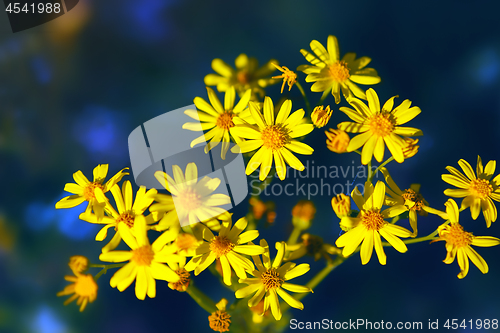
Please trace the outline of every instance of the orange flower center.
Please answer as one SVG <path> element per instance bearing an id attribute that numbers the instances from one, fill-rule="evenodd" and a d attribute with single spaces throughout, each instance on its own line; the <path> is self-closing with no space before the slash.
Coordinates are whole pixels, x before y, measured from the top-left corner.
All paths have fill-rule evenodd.
<path id="1" fill-rule="evenodd" d="M 179 248 L 179 251 L 186 251 L 192 249 L 196 249 L 198 246 L 198 242 L 196 238 L 192 235 L 187 233 L 182 233 L 184 234 L 179 234 L 175 241 L 176 246 Z"/>
<path id="2" fill-rule="evenodd" d="M 349 69 L 345 61 L 340 61 L 330 65 L 329 69 L 329 73 L 331 77 L 334 81 L 341 82 L 345 81 L 346 80 L 350 78 Z"/>
<path id="3" fill-rule="evenodd" d="M 230 317 L 231 317 L 226 311 L 222 310 L 217 310 L 217 311 L 213 313 L 208 317 L 209 321 L 209 325 L 212 330 L 220 332 L 225 332 L 229 331 L 230 324 L 231 322 Z"/>
<path id="4" fill-rule="evenodd" d="M 411 210 L 418 211 L 422 210 L 423 205 L 424 205 L 422 196 L 420 193 L 416 193 L 414 190 L 410 189 L 406 189 L 402 195 L 403 199 L 408 200 L 415 202 L 415 204 L 411 209 Z"/>
<path id="5" fill-rule="evenodd" d="M 135 262 L 138 266 L 150 266 L 151 263 L 154 257 L 154 253 L 150 245 L 146 245 L 132 251 L 133 255 L 131 260 Z"/>
<path id="6" fill-rule="evenodd" d="M 261 281 L 264 286 L 266 290 L 279 288 L 283 283 L 284 281 L 279 275 L 275 268 L 274 267 L 269 270 L 261 274 Z"/>
<path id="7" fill-rule="evenodd" d="M 86 274 L 88 275 L 79 275 L 74 287 L 75 289 L 75 294 L 76 294 L 83 297 L 91 297 L 97 293 L 98 286 L 97 285 L 92 275 L 90 274 Z"/>
<path id="8" fill-rule="evenodd" d="M 261 138 L 263 141 L 263 145 L 267 148 L 273 150 L 278 150 L 285 146 L 290 140 L 290 138 L 288 134 L 288 130 L 287 130 L 280 125 L 272 125 L 267 127 L 263 130 L 261 134 Z"/>
<path id="9" fill-rule="evenodd" d="M 448 229 L 448 233 L 444 234 L 443 237 L 447 242 L 457 247 L 465 247 L 471 244 L 473 239 L 473 234 L 465 231 L 461 225 L 457 223 L 453 223 Z"/>
<path id="10" fill-rule="evenodd" d="M 493 188 L 489 181 L 485 179 L 479 179 L 479 178 L 471 181 L 469 188 L 472 194 L 473 194 L 477 197 L 484 199 L 487 197 L 489 197 L 493 190 Z"/>
<path id="11" fill-rule="evenodd" d="M 246 71 L 241 71 L 237 73 L 237 79 L 240 83 L 244 85 L 248 84 L 251 80 L 251 75 Z"/>
<path id="12" fill-rule="evenodd" d="M 215 253 L 217 258 L 219 258 L 224 255 L 225 255 L 233 249 L 235 245 L 230 239 L 225 236 L 219 236 L 216 236 L 211 240 L 210 245 L 210 250 L 214 253 Z"/>
<path id="13" fill-rule="evenodd" d="M 184 210 L 190 211 L 196 209 L 201 206 L 202 202 L 201 197 L 196 191 L 196 190 L 190 187 L 188 187 L 178 194 L 180 195 L 178 196 L 177 196 L 175 201 L 173 202 L 177 205 L 179 202 L 181 206 Z"/>
<path id="14" fill-rule="evenodd" d="M 179 277 L 179 281 L 175 282 L 176 283 L 171 283 L 171 287 L 175 290 L 182 292 L 186 290 L 189 285 L 190 281 L 190 273 L 188 272 L 183 268 L 178 268 L 180 269 L 175 270 L 175 272 Z"/>
<path id="15" fill-rule="evenodd" d="M 395 122 L 393 118 L 391 113 L 387 112 L 380 112 L 373 116 L 368 120 L 368 125 L 370 126 L 370 130 L 373 134 L 377 136 L 384 137 L 392 133 L 395 126 Z"/>
<path id="16" fill-rule="evenodd" d="M 116 219 L 116 223 L 117 225 L 121 222 L 125 223 L 129 228 L 132 228 L 134 224 L 135 216 L 127 212 L 122 214 Z"/>
<path id="17" fill-rule="evenodd" d="M 97 188 L 99 188 L 104 191 L 104 188 L 102 184 L 98 182 L 91 182 L 85 186 L 83 193 L 83 195 L 86 201 L 90 201 L 94 199 L 95 199 L 94 189 Z"/>
<path id="18" fill-rule="evenodd" d="M 377 231 L 381 229 L 387 223 L 384 219 L 381 213 L 377 211 L 367 211 L 363 214 L 361 222 L 369 230 L 373 230 Z"/>
<path id="19" fill-rule="evenodd" d="M 232 120 L 232 119 L 234 115 L 231 111 L 226 111 L 218 116 L 216 123 L 217 127 L 222 128 L 220 129 L 228 130 L 232 127 L 235 126 Z"/>

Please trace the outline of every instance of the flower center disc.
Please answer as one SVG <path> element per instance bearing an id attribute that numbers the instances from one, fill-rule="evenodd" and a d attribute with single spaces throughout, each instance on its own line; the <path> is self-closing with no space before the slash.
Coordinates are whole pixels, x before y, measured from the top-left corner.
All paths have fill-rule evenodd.
<path id="1" fill-rule="evenodd" d="M 267 148 L 273 150 L 278 150 L 285 146 L 288 142 L 290 138 L 289 139 L 288 131 L 279 125 L 272 125 L 267 127 L 262 131 L 261 138 L 263 141 L 263 145 Z"/>
<path id="2" fill-rule="evenodd" d="M 387 223 L 379 212 L 373 211 L 366 211 L 362 217 L 361 223 L 363 223 L 368 230 L 373 230 L 377 231 L 380 229 Z"/>
<path id="3" fill-rule="evenodd" d="M 118 223 L 122 222 L 126 224 L 129 228 L 131 228 L 133 227 L 135 218 L 134 215 L 133 215 L 129 213 L 123 213 L 116 219 L 116 223 L 118 226 Z"/>
<path id="4" fill-rule="evenodd" d="M 219 258 L 224 255 L 231 251 L 234 247 L 235 245 L 230 239 L 225 236 L 216 236 L 211 240 L 210 245 L 210 250 L 216 254 L 217 258 Z"/>
<path id="5" fill-rule="evenodd" d="M 406 189 L 402 195 L 403 199 L 408 200 L 415 202 L 415 205 L 410 209 L 412 210 L 419 211 L 422 209 L 423 203 L 423 198 L 421 194 L 420 193 L 416 193 L 414 190 L 410 189 Z"/>
<path id="6" fill-rule="evenodd" d="M 249 83 L 251 81 L 251 77 L 249 73 L 246 71 L 241 71 L 237 73 L 237 79 L 240 83 L 244 85 Z"/>
<path id="7" fill-rule="evenodd" d="M 209 321 L 209 325 L 212 330 L 219 332 L 225 332 L 229 331 L 229 327 L 231 322 L 230 317 L 230 315 L 225 311 L 221 310 L 217 310 L 217 311 L 213 313 L 208 317 Z"/>
<path id="8" fill-rule="evenodd" d="M 387 112 L 382 112 L 373 116 L 369 119 L 368 123 L 370 127 L 370 131 L 377 136 L 384 137 L 392 133 L 394 129 L 394 121 L 391 114 Z"/>
<path id="9" fill-rule="evenodd" d="M 85 188 L 84 189 L 83 195 L 86 201 L 90 201 L 94 199 L 95 199 L 94 189 L 97 188 L 99 188 L 104 191 L 104 188 L 101 183 L 96 182 L 92 182 L 88 184 L 87 184 Z"/>
<path id="10" fill-rule="evenodd" d="M 449 229 L 449 233 L 445 236 L 446 241 L 449 242 L 457 247 L 464 247 L 470 245 L 472 242 L 473 237 L 472 233 L 468 232 L 465 231 L 461 225 L 457 224 L 452 224 Z"/>
<path id="11" fill-rule="evenodd" d="M 493 188 L 489 181 L 488 181 L 484 179 L 478 179 L 480 178 L 473 180 L 472 180 L 469 188 L 474 195 L 482 199 L 484 199 L 489 196 L 492 192 Z"/>
<path id="12" fill-rule="evenodd" d="M 219 115 L 216 121 L 216 123 L 217 127 L 218 127 L 225 130 L 229 130 L 230 128 L 235 126 L 232 120 L 233 116 L 234 116 L 232 112 L 228 111 Z"/>
<path id="13" fill-rule="evenodd" d="M 350 77 L 349 70 L 345 61 L 341 61 L 333 64 L 329 67 L 329 73 L 331 77 L 333 80 L 338 82 L 342 82 L 346 80 Z"/>
<path id="14" fill-rule="evenodd" d="M 151 263 L 154 257 L 154 253 L 150 245 L 145 245 L 133 251 L 132 261 L 133 261 L 139 266 L 150 266 Z"/>
<path id="15" fill-rule="evenodd" d="M 202 201 L 201 200 L 201 195 L 198 194 L 193 188 L 189 187 L 179 194 L 179 195 L 174 202 L 175 204 L 180 203 L 182 208 L 189 211 L 196 209 L 201 206 Z"/>
<path id="16" fill-rule="evenodd" d="M 279 288 L 283 283 L 284 281 L 279 275 L 275 268 L 271 268 L 271 269 L 261 274 L 261 280 L 266 290 Z"/>

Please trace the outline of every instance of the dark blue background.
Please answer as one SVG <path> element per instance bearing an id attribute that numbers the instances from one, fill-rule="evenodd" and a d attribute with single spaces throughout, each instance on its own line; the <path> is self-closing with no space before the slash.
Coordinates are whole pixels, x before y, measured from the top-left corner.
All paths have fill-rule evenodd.
<path id="1" fill-rule="evenodd" d="M 137 0 L 111 1 L 82 1 L 71 12 L 46 25 L 15 34 L 10 31 L 6 15 L 0 15 L 0 214 L 1 218 L 0 265 L 0 332 L 209 332 L 207 314 L 186 295 L 175 292 L 159 281 L 157 298 L 137 301 L 132 287 L 122 293 L 108 286 L 111 273 L 100 278 L 98 299 L 80 314 L 75 304 L 65 307 L 55 294 L 67 284 L 62 277 L 70 272 L 66 264 L 70 255 L 83 254 L 96 261 L 102 245 L 93 241 L 97 228 L 76 219 L 83 208 L 56 211 L 53 204 L 64 195 L 62 189 L 77 169 L 90 176 L 96 164 L 109 162 L 111 174 L 128 165 L 127 137 L 131 130 L 154 116 L 192 103 L 194 96 L 206 97 L 203 77 L 211 71 L 211 59 L 218 57 L 232 64 L 237 55 L 244 52 L 264 62 L 273 57 L 292 69 L 306 62 L 299 51 L 315 38 L 325 45 L 328 34 L 337 35 L 342 55 L 350 50 L 361 56 L 370 56 L 383 81 L 375 87 L 382 102 L 395 95 L 412 100 L 424 112 L 409 124 L 424 131 L 419 154 L 401 165 L 389 164 L 389 170 L 403 189 L 413 182 L 422 183 L 422 193 L 434 208 L 444 208 L 446 184 L 440 179 L 447 165 L 456 166 L 461 157 L 475 166 L 478 153 L 485 162 L 499 157 L 500 35 L 498 31 L 498 6 L 497 2 L 435 1 L 376 1 L 230 2 Z M 420 321 L 427 325 L 428 320 L 500 318 L 499 247 L 477 249 L 490 266 L 490 274 L 482 275 L 472 263 L 468 277 L 458 280 L 459 264 L 444 265 L 444 243 L 411 245 L 405 255 L 387 247 L 387 267 L 380 266 L 375 257 L 363 267 L 358 256 L 347 260 L 304 300 L 305 310 L 292 310 L 292 316 L 300 321 L 318 321 L 326 318 L 337 321 L 362 318 L 374 321 Z M 330 195 L 314 197 L 318 212 L 311 232 L 320 233 L 333 244 L 339 232 L 338 221 L 330 207 Z M 333 154 L 326 149 L 324 132 L 318 129 L 304 140 L 316 149 L 312 157 L 317 165 L 349 166 L 358 156 Z M 290 211 L 299 198 L 275 197 L 278 215 L 275 225 L 260 234 L 271 242 L 287 239 L 290 228 Z M 467 209 L 459 219 L 474 234 L 500 236 L 498 222 L 487 230 L 482 216 L 473 222 Z M 195 281 L 212 297 L 233 299 L 207 271 Z M 433 231 L 441 221 L 436 217 L 419 218 L 419 230 L 423 236 Z M 304 106 L 295 87 L 290 94 L 294 110 Z M 334 105 L 335 112 L 328 127 L 347 119 Z M 320 261 L 307 275 L 295 281 L 304 284 L 324 264 Z M 280 84 L 269 89 L 268 93 L 278 100 Z M 244 204 L 235 213 L 238 218 L 248 211 Z M 313 104 L 321 94 L 309 94 Z"/>

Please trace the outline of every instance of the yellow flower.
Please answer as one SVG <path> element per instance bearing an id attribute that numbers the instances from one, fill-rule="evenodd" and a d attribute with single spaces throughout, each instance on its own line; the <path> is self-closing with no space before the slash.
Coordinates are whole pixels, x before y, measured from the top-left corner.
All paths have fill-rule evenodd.
<path id="1" fill-rule="evenodd" d="M 451 225 L 444 224 L 438 227 L 439 239 L 432 242 L 445 240 L 447 253 L 444 263 L 451 264 L 456 258 L 461 270 L 457 277 L 460 279 L 464 278 L 468 273 L 469 269 L 469 259 L 476 265 L 483 274 L 487 273 L 489 268 L 486 262 L 470 245 L 485 247 L 495 246 L 500 244 L 500 239 L 488 236 L 475 236 L 471 233 L 465 231 L 459 223 L 459 210 L 457 204 L 453 199 L 449 199 L 446 203 L 446 211 Z"/>
<path id="2" fill-rule="evenodd" d="M 173 248 L 165 245 L 174 240 L 178 233 L 178 229 L 173 229 L 166 231 L 151 244 L 147 236 L 146 221 L 144 216 L 140 215 L 135 218 L 134 223 L 135 237 L 124 223 L 118 224 L 118 231 L 125 242 L 131 249 L 131 251 L 111 251 L 106 253 L 102 253 L 99 257 L 100 261 L 115 262 L 119 262 L 130 261 L 117 271 L 110 280 L 110 286 L 122 291 L 129 287 L 132 282 L 136 279 L 135 289 L 136 297 L 141 300 L 145 299 L 146 295 L 153 299 L 156 295 L 156 280 L 164 280 L 170 282 L 176 282 L 180 280 L 179 276 L 170 268 L 163 263 L 171 264 L 180 260 L 178 255 L 173 254 Z"/>
<path id="3" fill-rule="evenodd" d="M 77 303 L 80 307 L 80 312 L 82 312 L 85 308 L 88 303 L 91 303 L 96 300 L 98 287 L 92 275 L 90 274 L 75 274 L 75 276 L 65 276 L 65 280 L 69 281 L 73 283 L 65 287 L 65 289 L 57 294 L 57 296 L 64 296 L 74 294 L 64 302 L 64 305 L 67 305 L 76 299 L 77 299 Z"/>
<path id="4" fill-rule="evenodd" d="M 294 139 L 305 135 L 311 132 L 315 127 L 311 124 L 300 124 L 306 112 L 301 109 L 290 115 L 292 104 L 290 100 L 286 100 L 282 105 L 276 117 L 272 99 L 266 96 L 263 106 L 264 114 L 263 116 L 258 107 L 255 103 L 251 102 L 249 104 L 252 115 L 258 126 L 242 122 L 229 130 L 233 134 L 249 140 L 238 144 L 240 152 L 244 153 L 259 149 L 252 157 L 248 163 L 246 169 L 247 176 L 261 166 L 259 178 L 262 181 L 266 178 L 270 171 L 274 159 L 276 166 L 276 171 L 280 179 L 284 181 L 286 174 L 286 167 L 285 162 L 295 169 L 302 171 L 306 167 L 290 151 L 302 154 L 310 155 L 314 150 L 309 146 Z M 238 147 L 233 147 L 234 151 L 238 152 Z"/>
<path id="5" fill-rule="evenodd" d="M 242 255 L 256 255 L 261 254 L 265 251 L 262 247 L 255 245 L 243 245 L 253 240 L 259 236 L 258 230 L 252 230 L 242 233 L 248 225 L 246 218 L 241 218 L 232 226 L 231 219 L 222 223 L 219 234 L 215 237 L 211 230 L 203 225 L 199 225 L 202 229 L 202 236 L 205 242 L 197 248 L 196 255 L 186 264 L 185 268 L 188 272 L 194 270 L 196 276 L 206 269 L 218 258 L 222 267 L 223 282 L 227 285 L 231 285 L 231 267 L 240 279 L 247 278 L 246 271 L 254 271 L 254 266 L 251 261 Z"/>
<path id="6" fill-rule="evenodd" d="M 173 270 L 179 277 L 179 280 L 176 282 L 169 282 L 168 285 L 170 289 L 179 291 L 180 292 L 185 292 L 189 286 L 191 278 L 190 276 L 190 272 L 189 272 L 185 269 L 186 259 L 185 257 L 181 256 L 178 264 L 174 262 L 170 264 L 170 266 Z"/>
<path id="7" fill-rule="evenodd" d="M 215 93 L 211 88 L 207 87 L 208 95 L 210 103 L 198 96 L 194 100 L 196 107 L 202 111 L 190 110 L 183 112 L 190 117 L 201 122 L 190 122 L 183 124 L 182 128 L 193 131 L 199 131 L 210 130 L 192 141 L 191 148 L 200 143 L 206 143 L 209 139 L 210 141 L 205 147 L 205 154 L 222 141 L 221 158 L 224 159 L 229 147 L 230 140 L 229 129 L 234 126 L 233 117 L 238 117 L 250 123 L 253 121 L 250 113 L 248 109 L 248 104 L 251 94 L 250 90 L 246 91 L 236 106 L 234 105 L 235 99 L 235 90 L 233 86 L 226 90 L 224 102 L 224 107 Z M 232 138 L 237 144 L 240 140 L 237 136 Z"/>
<path id="8" fill-rule="evenodd" d="M 73 272 L 76 275 L 85 271 L 88 269 L 89 262 L 88 258 L 87 258 L 83 256 L 78 255 L 70 257 L 70 260 L 68 264 L 70 268 Z"/>
<path id="9" fill-rule="evenodd" d="M 224 297 L 221 301 L 216 304 L 218 310 L 214 312 L 208 317 L 209 323 L 210 328 L 215 331 L 220 332 L 228 332 L 230 325 L 231 321 L 231 317 L 226 310 L 226 307 L 228 302 Z"/>
<path id="10" fill-rule="evenodd" d="M 196 255 L 196 250 L 204 241 L 199 240 L 193 235 L 189 233 L 179 233 L 172 246 L 175 247 L 175 252 L 180 255 L 186 257 L 191 257 Z"/>
<path id="11" fill-rule="evenodd" d="M 105 202 L 99 202 L 95 195 L 96 189 L 100 189 L 104 193 L 108 192 L 113 186 L 121 180 L 123 176 L 130 174 L 123 171 L 129 168 L 125 168 L 120 171 L 105 183 L 103 184 L 108 172 L 108 164 L 99 164 L 93 171 L 93 182 L 90 182 L 80 170 L 73 174 L 73 177 L 76 183 L 67 183 L 64 188 L 64 190 L 73 194 L 73 195 L 65 197 L 56 203 L 55 208 L 57 209 L 74 207 L 87 200 L 88 204 L 85 213 L 90 213 L 92 208 L 100 221 L 104 215 L 104 208 Z"/>
<path id="12" fill-rule="evenodd" d="M 284 66 L 281 67 L 276 65 L 277 64 L 272 63 L 273 66 L 284 74 L 278 76 L 274 76 L 271 78 L 276 79 L 283 78 L 283 82 L 281 90 L 281 93 L 283 93 L 284 87 L 287 82 L 289 87 L 289 92 L 294 83 L 296 83 L 297 75 L 286 67 Z"/>
<path id="13" fill-rule="evenodd" d="M 417 214 L 423 216 L 427 216 L 429 212 L 434 214 L 441 215 L 442 213 L 428 206 L 428 203 L 419 192 L 420 188 L 420 184 L 411 184 L 409 188 L 402 191 L 396 184 L 385 167 L 382 167 L 380 170 L 384 176 L 386 182 L 388 186 L 386 189 L 387 198 L 386 196 L 385 204 L 389 206 L 400 205 L 404 205 L 407 209 L 409 213 L 409 217 L 410 225 L 413 231 L 411 237 L 416 237 L 418 233 L 417 226 Z"/>
<path id="14" fill-rule="evenodd" d="M 99 222 L 95 214 L 87 213 L 80 214 L 79 218 L 90 223 L 103 224 L 103 228 L 99 231 L 95 238 L 96 241 L 103 241 L 107 236 L 108 229 L 112 227 L 117 231 L 109 243 L 103 247 L 102 252 L 107 252 L 116 248 L 122 239 L 118 230 L 118 224 L 122 223 L 129 228 L 133 228 L 134 222 L 137 216 L 143 215 L 145 211 L 151 204 L 154 200 L 154 196 L 158 191 L 155 189 L 151 189 L 146 192 L 146 188 L 142 185 L 138 190 L 134 202 L 133 197 L 132 185 L 130 181 L 125 181 L 122 185 L 122 190 L 117 183 L 111 188 L 111 192 L 114 198 L 118 211 L 116 211 L 107 199 L 102 192 L 97 192 L 97 197 L 106 202 L 105 209 L 108 216 L 103 217 Z M 155 222 L 152 215 L 150 214 L 145 218 L 148 225 Z"/>
<path id="15" fill-rule="evenodd" d="M 333 209 L 336 214 L 339 218 L 341 218 L 345 216 L 349 216 L 351 207 L 350 197 L 342 193 L 332 198 L 331 203 Z"/>
<path id="16" fill-rule="evenodd" d="M 364 68 L 370 63 L 371 59 L 367 57 L 362 57 L 356 60 L 356 53 L 348 53 L 340 60 L 338 43 L 335 36 L 329 35 L 327 43 L 327 50 L 320 42 L 313 40 L 310 44 L 311 50 L 316 54 L 314 55 L 303 49 L 299 50 L 305 58 L 312 65 L 301 65 L 296 69 L 308 74 L 305 82 L 315 82 L 311 88 L 312 92 L 326 92 L 330 91 L 335 98 L 336 104 L 340 103 L 340 89 L 346 99 L 353 97 L 353 95 L 359 98 L 366 99 L 365 91 L 358 87 L 355 83 L 366 85 L 378 84 L 381 80 L 374 68 Z"/>
<path id="17" fill-rule="evenodd" d="M 212 69 L 219 74 L 209 74 L 205 76 L 204 81 L 207 86 L 217 86 L 218 92 L 223 92 L 227 90 L 233 85 L 236 91 L 240 96 L 250 88 L 252 91 L 252 100 L 257 100 L 257 93 L 262 99 L 265 94 L 264 88 L 269 85 L 277 82 L 269 77 L 275 70 L 271 63 L 279 63 L 275 60 L 271 60 L 259 68 L 257 59 L 253 57 L 249 58 L 246 54 L 240 54 L 235 61 L 236 70 L 222 60 L 217 58 L 212 61 Z"/>
<path id="18" fill-rule="evenodd" d="M 350 142 L 350 138 L 348 134 L 344 131 L 339 129 L 335 130 L 330 128 L 329 131 L 325 131 L 327 138 L 326 143 L 328 149 L 336 153 L 343 153 L 347 151 L 347 148 Z"/>
<path id="19" fill-rule="evenodd" d="M 287 251 L 291 251 L 289 255 L 285 260 L 289 261 L 298 259 L 306 255 L 313 256 L 315 261 L 319 260 L 322 256 L 323 257 L 328 260 L 330 259 L 329 255 L 340 254 L 340 250 L 330 244 L 325 243 L 321 237 L 306 233 L 301 236 L 302 242 L 298 244 L 287 246 Z"/>
<path id="20" fill-rule="evenodd" d="M 331 117 L 333 110 L 330 110 L 330 106 L 329 105 L 325 108 L 324 109 L 322 105 L 320 106 L 315 107 L 311 115 L 311 119 L 314 125 L 318 128 L 324 127 L 327 124 Z"/>
<path id="21" fill-rule="evenodd" d="M 447 166 L 446 168 L 451 174 L 442 175 L 442 179 L 449 184 L 457 187 L 460 189 L 445 189 L 444 194 L 451 197 L 458 198 L 464 197 L 461 204 L 461 209 L 470 208 L 472 218 L 476 220 L 482 210 L 488 229 L 491 225 L 491 223 L 496 221 L 497 217 L 497 209 L 492 200 L 500 201 L 500 174 L 492 179 L 496 166 L 496 161 L 492 160 L 487 163 L 486 167 L 483 168 L 481 157 L 478 155 L 476 174 L 469 163 L 462 159 L 457 162 L 464 171 L 465 175 L 453 167 Z"/>
<path id="22" fill-rule="evenodd" d="M 418 151 L 419 147 L 417 144 L 419 140 L 420 139 L 404 138 L 405 144 L 405 146 L 403 148 L 403 154 L 405 159 L 411 158 L 411 157 L 415 156 Z"/>
<path id="23" fill-rule="evenodd" d="M 157 171 L 154 176 L 166 190 L 170 192 L 173 196 L 159 193 L 155 195 L 156 203 L 151 206 L 149 210 L 161 219 L 158 225 L 154 229 L 160 231 L 168 228 L 174 226 L 178 227 L 178 222 L 182 226 L 199 222 L 208 221 L 217 216 L 223 214 L 223 218 L 227 218 L 227 211 L 219 206 L 225 205 L 231 203 L 229 196 L 220 193 L 212 194 L 220 185 L 221 180 L 217 178 L 204 177 L 198 181 L 198 170 L 195 163 L 188 163 L 184 174 L 179 166 L 176 165 L 172 166 L 174 178 L 162 171 Z"/>
<path id="24" fill-rule="evenodd" d="M 362 133 L 351 139 L 346 151 L 351 152 L 364 145 L 362 152 L 362 163 L 366 165 L 374 155 L 377 162 L 382 162 L 386 145 L 396 161 L 402 163 L 404 160 L 403 148 L 407 145 L 402 137 L 422 135 L 422 132 L 415 128 L 398 126 L 408 122 L 418 115 L 421 111 L 419 107 L 410 107 L 411 101 L 407 100 L 403 101 L 399 106 L 392 110 L 395 96 L 391 98 L 380 108 L 379 98 L 374 90 L 370 88 L 366 92 L 368 100 L 368 106 L 364 104 L 361 100 L 355 98 L 349 99 L 349 104 L 355 108 L 355 110 L 345 107 L 339 109 L 355 122 L 344 122 L 339 124 L 337 128 L 353 133 Z"/>
<path id="25" fill-rule="evenodd" d="M 396 216 L 406 211 L 406 207 L 402 205 L 396 205 L 383 211 L 381 209 L 385 199 L 386 188 L 384 182 L 378 181 L 375 187 L 369 182 L 365 183 L 364 198 L 356 186 L 351 195 L 360 212 L 356 218 L 347 216 L 342 218 L 341 223 L 342 227 L 352 228 L 336 240 L 336 246 L 344 248 L 342 254 L 346 257 L 350 256 L 361 243 L 361 249 L 360 253 L 362 264 L 365 265 L 370 261 L 374 247 L 380 263 L 386 265 L 386 257 L 381 240 L 381 236 L 385 238 L 396 250 L 402 253 L 407 251 L 406 245 L 397 237 L 411 237 L 411 232 L 404 228 L 387 222 L 383 219 Z"/>
<path id="26" fill-rule="evenodd" d="M 287 303 L 292 307 L 302 310 L 304 307 L 302 303 L 294 298 L 284 290 L 300 293 L 313 292 L 309 287 L 289 283 L 288 281 L 298 276 L 300 276 L 308 272 L 310 268 L 309 264 L 301 264 L 297 266 L 290 261 L 281 266 L 285 254 L 286 246 L 285 242 L 276 243 L 276 248 L 278 252 L 272 264 L 270 258 L 269 247 L 266 241 L 262 239 L 259 244 L 266 250 L 262 255 L 262 261 L 258 255 L 251 256 L 257 268 L 252 274 L 254 278 L 241 279 L 238 281 L 249 285 L 236 291 L 235 298 L 244 298 L 255 292 L 255 295 L 247 302 L 250 308 L 255 306 L 264 298 L 263 314 L 270 308 L 273 315 L 277 321 L 281 319 L 282 315 L 281 309 L 279 303 L 278 295 Z"/>

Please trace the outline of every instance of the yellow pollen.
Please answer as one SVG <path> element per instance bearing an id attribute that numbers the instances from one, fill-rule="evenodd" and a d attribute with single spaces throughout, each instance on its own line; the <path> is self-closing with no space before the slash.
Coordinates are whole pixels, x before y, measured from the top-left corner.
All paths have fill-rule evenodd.
<path id="1" fill-rule="evenodd" d="M 380 212 L 376 211 L 365 211 L 362 217 L 361 223 L 363 223 L 368 230 L 373 230 L 377 231 L 379 230 L 387 223 Z"/>
<path id="2" fill-rule="evenodd" d="M 217 127 L 222 128 L 220 129 L 228 130 L 232 127 L 235 126 L 232 120 L 232 119 L 234 115 L 231 111 L 226 111 L 218 116 L 216 123 Z"/>
<path id="3" fill-rule="evenodd" d="M 214 253 L 215 253 L 217 258 L 219 258 L 224 255 L 231 251 L 234 247 L 235 245 L 230 239 L 225 236 L 216 236 L 211 240 L 210 245 L 210 250 Z"/>
<path id="4" fill-rule="evenodd" d="M 483 199 L 489 197 L 493 190 L 493 188 L 489 181 L 485 179 L 483 179 L 477 178 L 479 179 L 472 180 L 469 186 L 469 191 L 477 197 Z"/>
<path id="5" fill-rule="evenodd" d="M 175 243 L 181 252 L 182 251 L 189 250 L 189 249 L 196 248 L 197 246 L 197 239 L 193 236 L 192 235 L 187 233 L 182 233 L 184 234 L 179 234 L 175 241 Z"/>
<path id="6" fill-rule="evenodd" d="M 127 212 L 120 215 L 116 220 L 116 224 L 118 225 L 118 223 L 122 222 L 126 224 L 129 228 L 132 228 L 134 224 L 135 216 Z"/>
<path id="7" fill-rule="evenodd" d="M 393 132 L 395 126 L 395 122 L 393 118 L 391 113 L 385 112 L 380 112 L 373 116 L 368 120 L 368 124 L 370 127 L 370 131 L 375 135 L 381 137 L 385 137 Z"/>
<path id="8" fill-rule="evenodd" d="M 212 330 L 220 332 L 225 332 L 229 331 L 229 327 L 231 322 L 230 317 L 231 317 L 226 311 L 222 310 L 217 310 L 217 311 L 213 313 L 208 317 L 209 321 L 209 325 Z"/>
<path id="9" fill-rule="evenodd" d="M 188 211 L 190 211 L 196 209 L 201 206 L 202 202 L 201 197 L 196 191 L 196 190 L 190 187 L 188 187 L 181 192 L 179 194 L 175 199 L 174 203 L 177 204 L 175 205 L 180 204 L 182 208 Z"/>
<path id="10" fill-rule="evenodd" d="M 146 245 L 132 251 L 133 255 L 131 261 L 133 261 L 139 266 L 150 266 L 151 263 L 154 257 L 154 253 L 150 245 Z"/>
<path id="11" fill-rule="evenodd" d="M 274 289 L 278 288 L 282 285 L 284 281 L 280 276 L 274 267 L 269 270 L 261 274 L 261 281 L 264 286 L 266 291 L 270 289 Z"/>
<path id="12" fill-rule="evenodd" d="M 85 186 L 83 193 L 83 195 L 86 201 L 90 201 L 94 199 L 95 199 L 94 189 L 97 188 L 99 188 L 104 191 L 104 188 L 102 184 L 97 182 L 91 182 Z"/>
<path id="13" fill-rule="evenodd" d="M 411 210 L 418 211 L 422 210 L 423 205 L 424 205 L 422 196 L 420 193 L 416 193 L 414 190 L 410 189 L 406 189 L 402 195 L 403 199 L 408 200 L 415 202 L 415 204 L 411 209 Z"/>
<path id="14" fill-rule="evenodd" d="M 188 272 L 183 268 L 178 268 L 180 269 L 175 270 L 175 272 L 179 277 L 180 278 L 177 282 L 169 284 L 172 289 L 182 292 L 187 290 L 190 282 L 190 273 Z"/>
<path id="15" fill-rule="evenodd" d="M 83 275 L 79 275 L 77 281 L 76 281 L 74 286 L 75 290 L 75 294 L 76 294 L 83 297 L 90 297 L 96 294 L 98 288 L 96 283 L 94 280 L 93 276 L 90 274 L 86 275 L 82 274 Z"/>
<path id="16" fill-rule="evenodd" d="M 261 134 L 261 138 L 263 141 L 263 145 L 267 148 L 273 150 L 278 150 L 285 146 L 290 140 L 290 138 L 288 134 L 288 130 L 287 130 L 280 125 L 272 125 L 267 127 L 263 130 Z"/>
<path id="17" fill-rule="evenodd" d="M 350 78 L 349 69 L 345 61 L 340 61 L 330 65 L 329 69 L 329 73 L 333 80 L 338 82 L 342 82 Z"/>
<path id="18" fill-rule="evenodd" d="M 443 237 L 446 241 L 452 244 L 457 247 L 463 247 L 467 246 L 471 244 L 473 239 L 473 234 L 469 232 L 466 232 L 461 225 L 457 223 L 453 223 L 448 229 L 448 233 L 444 234 Z"/>

